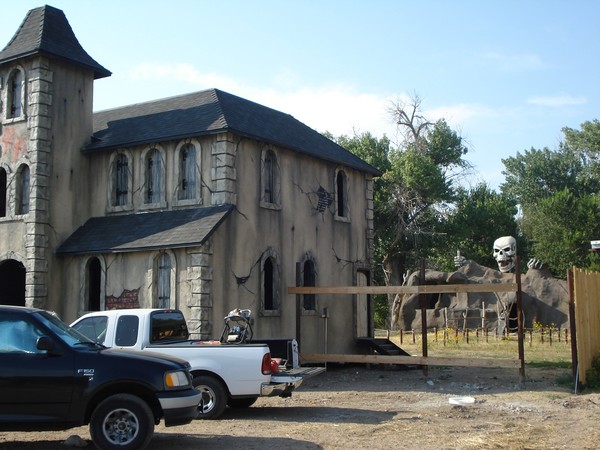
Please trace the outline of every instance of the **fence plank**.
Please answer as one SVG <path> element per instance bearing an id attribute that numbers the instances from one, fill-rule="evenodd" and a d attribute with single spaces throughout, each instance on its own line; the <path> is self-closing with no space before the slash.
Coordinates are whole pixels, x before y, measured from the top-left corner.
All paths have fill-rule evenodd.
<path id="1" fill-rule="evenodd" d="M 518 287 L 516 283 L 482 283 L 480 284 L 437 285 L 405 286 L 318 286 L 314 287 L 308 286 L 292 286 L 288 287 L 288 294 L 298 295 L 305 294 L 410 294 L 454 293 L 485 292 L 517 292 Z"/>
<path id="2" fill-rule="evenodd" d="M 303 363 L 342 363 L 385 364 L 416 365 L 454 366 L 475 367 L 520 368 L 520 360 L 516 359 L 465 358 L 406 356 L 368 355 L 334 354 L 319 354 L 301 353 L 300 358 Z"/>
<path id="3" fill-rule="evenodd" d="M 586 384 L 587 378 L 587 371 L 592 367 L 592 361 L 595 356 L 599 356 L 600 346 L 600 303 L 597 298 L 600 287 L 600 272 L 588 272 L 577 268 L 573 268 L 573 282 L 575 310 L 575 319 L 577 335 L 577 355 L 579 379 L 581 383 Z"/>

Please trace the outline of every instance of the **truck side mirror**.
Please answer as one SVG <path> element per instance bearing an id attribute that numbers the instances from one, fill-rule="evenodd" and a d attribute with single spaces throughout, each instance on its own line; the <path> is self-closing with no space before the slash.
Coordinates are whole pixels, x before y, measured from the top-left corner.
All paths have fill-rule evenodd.
<path id="1" fill-rule="evenodd" d="M 61 354 L 55 350 L 55 346 L 53 341 L 47 336 L 40 336 L 37 341 L 36 348 L 39 350 L 47 351 L 49 353 L 47 354 L 56 355 Z"/>

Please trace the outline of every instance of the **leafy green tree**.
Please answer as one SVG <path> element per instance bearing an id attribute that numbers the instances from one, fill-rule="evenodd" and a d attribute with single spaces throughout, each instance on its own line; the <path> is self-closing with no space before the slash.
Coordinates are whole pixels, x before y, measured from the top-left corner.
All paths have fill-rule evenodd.
<path id="1" fill-rule="evenodd" d="M 515 219 L 517 212 L 517 206 L 515 200 L 493 190 L 485 183 L 480 183 L 473 188 L 468 189 L 461 187 L 457 189 L 454 202 L 448 213 L 443 226 L 445 231 L 444 238 L 433 248 L 437 251 L 435 257 L 437 268 L 441 270 L 453 270 L 456 251 L 460 251 L 463 256 L 484 266 L 495 267 L 496 263 L 493 258 L 493 243 L 498 237 L 509 235 L 515 237 L 519 242 L 519 234 L 518 225 Z M 519 254 L 523 252 L 524 243 L 518 242 Z"/>
<path id="2" fill-rule="evenodd" d="M 577 196 L 566 189 L 548 198 L 544 199 L 537 205 L 531 208 L 528 214 L 523 218 L 523 227 L 526 234 L 534 237 L 532 244 L 532 256 L 547 264 L 556 277 L 566 277 L 566 271 L 574 265 L 585 268 L 589 263 L 590 240 L 600 236 L 600 205 L 596 196 L 590 195 Z"/>
<path id="3" fill-rule="evenodd" d="M 600 238 L 600 230 L 598 226 L 598 206 L 600 183 L 600 122 L 596 120 L 583 123 L 580 130 L 563 127 L 564 138 L 556 151 L 533 149 L 504 160 L 506 181 L 501 187 L 503 193 L 516 199 L 521 208 L 522 233 L 531 246 L 531 256 L 542 261 L 556 276 L 564 277 L 566 269 L 574 265 L 585 266 L 596 263 L 589 253 L 589 241 Z"/>
<path id="4" fill-rule="evenodd" d="M 420 100 L 416 97 L 411 104 L 396 104 L 390 111 L 405 138 L 398 147 L 392 147 L 388 138 L 376 139 L 369 132 L 352 137 L 342 136 L 334 140 L 384 173 L 374 180 L 374 235 L 375 239 L 374 258 L 374 278 L 376 283 L 396 285 L 403 283 L 403 275 L 407 269 L 416 270 L 420 258 L 427 257 L 441 225 L 441 204 L 452 200 L 455 192 L 454 177 L 470 166 L 462 157 L 468 152 L 463 139 L 442 120 L 430 123 L 420 113 Z M 389 311 L 389 303 L 394 299 L 389 298 L 376 303 L 377 311 Z"/>

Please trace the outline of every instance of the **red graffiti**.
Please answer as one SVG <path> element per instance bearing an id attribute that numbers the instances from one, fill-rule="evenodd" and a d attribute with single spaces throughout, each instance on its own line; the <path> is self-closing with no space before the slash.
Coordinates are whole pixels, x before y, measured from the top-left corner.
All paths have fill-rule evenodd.
<path id="1" fill-rule="evenodd" d="M 7 155 L 11 155 L 13 162 L 16 161 L 26 153 L 27 147 L 27 143 L 26 132 L 20 133 L 16 132 L 17 128 L 12 126 L 4 127 L 1 140 L 3 152 Z"/>

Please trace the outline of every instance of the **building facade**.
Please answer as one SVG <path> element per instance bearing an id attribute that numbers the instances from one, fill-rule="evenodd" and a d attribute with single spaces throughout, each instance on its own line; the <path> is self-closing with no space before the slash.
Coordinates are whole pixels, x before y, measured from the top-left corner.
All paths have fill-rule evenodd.
<path id="1" fill-rule="evenodd" d="M 20 304 L 54 310 L 68 322 L 87 311 L 129 307 L 174 307 L 183 311 L 196 338 L 219 338 L 226 313 L 236 308 L 249 308 L 253 311 L 254 335 L 263 338 L 300 338 L 302 350 L 321 352 L 326 341 L 329 353 L 352 352 L 355 338 L 371 334 L 370 298 L 357 296 L 287 295 L 288 285 L 353 285 L 370 284 L 373 226 L 372 179 L 379 171 L 291 116 L 216 89 L 93 113 L 93 81 L 111 74 L 86 53 L 76 39 L 63 12 L 47 5 L 31 11 L 0 55 L 1 100 L 0 157 L 0 303 Z"/>

